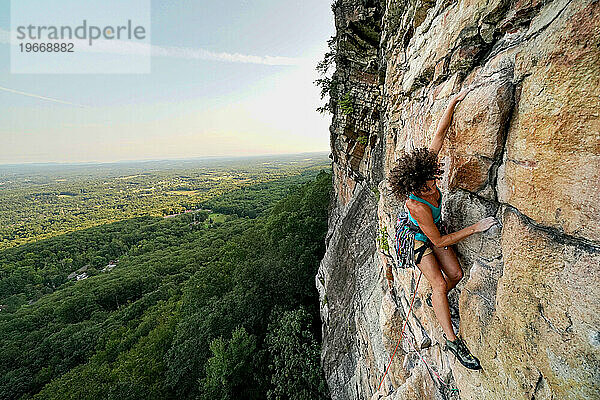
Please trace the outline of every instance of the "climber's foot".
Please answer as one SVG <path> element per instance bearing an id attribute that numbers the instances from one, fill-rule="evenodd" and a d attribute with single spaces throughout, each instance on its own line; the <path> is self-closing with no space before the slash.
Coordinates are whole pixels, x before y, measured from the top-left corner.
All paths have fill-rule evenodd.
<path id="1" fill-rule="evenodd" d="M 446 349 L 450 350 L 456 357 L 462 365 L 469 369 L 478 370 L 482 369 L 479 360 L 474 356 L 471 353 L 462 340 L 458 337 L 453 341 L 448 340 L 444 333 L 444 337 L 446 341 Z"/>
<path id="2" fill-rule="evenodd" d="M 426 298 L 426 303 L 429 307 L 433 307 L 431 300 L 431 294 L 430 292 Z"/>

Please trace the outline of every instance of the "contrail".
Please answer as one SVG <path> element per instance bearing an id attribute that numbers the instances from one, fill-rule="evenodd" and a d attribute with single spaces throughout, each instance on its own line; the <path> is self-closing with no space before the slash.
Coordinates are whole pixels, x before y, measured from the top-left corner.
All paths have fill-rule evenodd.
<path id="1" fill-rule="evenodd" d="M 69 105 L 80 107 L 87 108 L 88 106 L 61 100 L 43 96 L 38 95 L 24 92 L 8 88 L 2 87 L 0 85 L 0 90 L 6 91 L 7 92 L 26 96 L 34 98 L 40 99 L 57 103 Z"/>

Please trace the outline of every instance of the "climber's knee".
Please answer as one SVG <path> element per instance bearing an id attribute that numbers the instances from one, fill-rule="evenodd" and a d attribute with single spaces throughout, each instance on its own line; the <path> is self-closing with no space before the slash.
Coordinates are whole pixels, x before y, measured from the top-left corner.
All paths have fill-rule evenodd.
<path id="1" fill-rule="evenodd" d="M 448 276 L 449 279 L 454 282 L 459 282 L 463 277 L 463 272 L 461 268 L 459 268 L 455 273 L 450 276 Z"/>

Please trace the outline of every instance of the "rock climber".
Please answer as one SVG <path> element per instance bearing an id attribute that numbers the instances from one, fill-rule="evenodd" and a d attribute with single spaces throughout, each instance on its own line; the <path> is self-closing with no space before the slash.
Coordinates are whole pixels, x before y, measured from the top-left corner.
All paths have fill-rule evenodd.
<path id="1" fill-rule="evenodd" d="M 482 369 L 479 360 L 473 356 L 462 339 L 456 336 L 453 330 L 447 294 L 463 278 L 463 272 L 453 249 L 452 245 L 475 233 L 485 231 L 498 222 L 494 217 L 487 217 L 472 225 L 452 233 L 447 233 L 445 224 L 441 218 L 442 194 L 435 182 L 441 178 L 443 163 L 439 162 L 437 156 L 441 148 L 453 115 L 456 104 L 464 98 L 471 89 L 466 88 L 453 97 L 439 122 L 433 139 L 428 148 L 418 148 L 402 156 L 390 173 L 389 182 L 392 193 L 405 202 L 408 213 L 401 229 L 405 229 L 408 234 L 399 236 L 407 242 L 401 244 L 401 249 L 407 249 L 410 256 L 426 278 L 432 287 L 431 299 L 425 301 L 433 308 L 437 319 L 443 329 L 447 347 L 464 366 L 470 369 Z"/>

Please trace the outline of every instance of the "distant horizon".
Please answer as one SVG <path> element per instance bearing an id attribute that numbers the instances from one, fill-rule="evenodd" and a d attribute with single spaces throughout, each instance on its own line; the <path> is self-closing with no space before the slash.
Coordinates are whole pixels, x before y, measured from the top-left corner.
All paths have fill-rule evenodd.
<path id="1" fill-rule="evenodd" d="M 62 166 L 87 165 L 110 164 L 118 164 L 144 162 L 177 161 L 197 161 L 205 159 L 227 159 L 250 158 L 254 158 L 280 156 L 307 155 L 314 154 L 324 154 L 331 153 L 331 150 L 323 150 L 321 151 L 308 151 L 293 153 L 274 153 L 235 155 L 210 155 L 191 157 L 169 158 L 153 158 L 127 159 L 108 161 L 98 161 L 94 160 L 90 161 L 58 161 L 36 162 L 8 163 L 0 162 L 0 167 L 13 166 Z"/>

